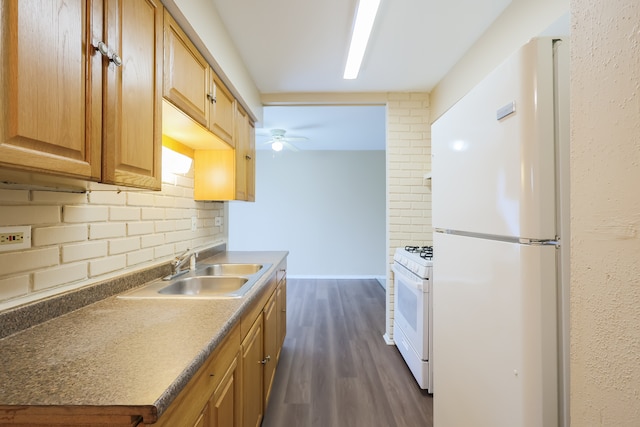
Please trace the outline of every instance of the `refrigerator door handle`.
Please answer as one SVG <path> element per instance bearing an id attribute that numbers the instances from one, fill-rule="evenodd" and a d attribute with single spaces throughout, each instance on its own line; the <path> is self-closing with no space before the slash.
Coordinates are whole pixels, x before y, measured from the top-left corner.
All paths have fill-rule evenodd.
<path id="1" fill-rule="evenodd" d="M 556 236 L 552 239 L 535 239 L 505 236 L 493 235 L 478 233 L 454 230 L 440 228 L 436 228 L 433 230 L 437 233 L 455 235 L 490 240 L 507 242 L 508 243 L 513 243 L 536 246 L 560 246 L 559 238 Z"/>
<path id="2" fill-rule="evenodd" d="M 522 244 L 534 246 L 555 246 L 559 247 L 560 246 L 559 239 L 551 240 L 531 239 L 527 239 L 521 238 L 523 239 L 519 239 L 519 243 Z"/>

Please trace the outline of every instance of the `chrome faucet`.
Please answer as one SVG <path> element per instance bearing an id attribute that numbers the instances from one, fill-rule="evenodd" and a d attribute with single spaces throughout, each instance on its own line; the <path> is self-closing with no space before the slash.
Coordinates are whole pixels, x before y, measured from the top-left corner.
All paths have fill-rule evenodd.
<path id="1" fill-rule="evenodd" d="M 199 253 L 188 248 L 186 251 L 179 255 L 174 258 L 171 263 L 172 271 L 170 275 L 163 278 L 163 280 L 171 280 L 176 277 L 189 271 L 195 264 L 195 260 Z M 188 262 L 190 263 L 190 267 L 186 269 L 183 269 L 183 266 Z"/>

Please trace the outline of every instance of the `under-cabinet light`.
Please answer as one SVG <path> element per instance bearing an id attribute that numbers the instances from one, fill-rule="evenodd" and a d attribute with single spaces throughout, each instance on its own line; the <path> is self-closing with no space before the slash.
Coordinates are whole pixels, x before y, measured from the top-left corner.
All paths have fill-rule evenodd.
<path id="1" fill-rule="evenodd" d="M 163 173 L 166 172 L 176 174 L 184 174 L 188 173 L 191 167 L 192 163 L 192 159 L 187 156 L 172 150 L 164 146 L 162 148 L 162 167 Z"/>
<path id="2" fill-rule="evenodd" d="M 375 19 L 380 2 L 380 0 L 360 0 L 358 4 L 351 42 L 344 74 L 343 79 L 353 79 L 357 78 L 364 55 Z"/>

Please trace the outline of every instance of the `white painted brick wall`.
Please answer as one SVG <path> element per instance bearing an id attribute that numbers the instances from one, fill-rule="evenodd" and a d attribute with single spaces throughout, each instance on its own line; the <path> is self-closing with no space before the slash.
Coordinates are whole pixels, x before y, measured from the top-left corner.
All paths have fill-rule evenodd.
<path id="1" fill-rule="evenodd" d="M 46 227 L 34 228 L 32 231 L 32 246 L 47 246 L 64 243 L 83 241 L 87 240 L 88 235 L 87 230 L 87 225 L 83 224 L 76 225 L 71 225 Z"/>
<path id="2" fill-rule="evenodd" d="M 127 230 L 126 224 L 120 223 L 95 223 L 93 224 L 89 224 L 89 239 L 93 240 L 100 239 L 125 237 Z"/>
<path id="3" fill-rule="evenodd" d="M 0 279 L 0 289 L 2 289 L 3 294 L 7 299 L 20 297 L 26 295 L 30 292 L 30 275 L 21 275 L 4 279 Z"/>
<path id="4" fill-rule="evenodd" d="M 395 248 L 407 245 L 427 245 L 432 243 L 431 203 L 431 193 L 424 180 L 424 175 L 431 171 L 431 140 L 429 118 L 429 93 L 389 93 L 387 104 L 387 159 L 386 163 L 387 181 L 387 202 L 388 260 L 386 295 L 387 305 L 386 334 L 388 338 L 393 339 L 393 290 L 393 273 L 391 269 Z"/>
<path id="5" fill-rule="evenodd" d="M 33 274 L 33 289 L 37 291 L 69 283 L 85 280 L 87 277 L 87 264 L 83 262 L 84 263 L 72 264 L 65 264 L 59 267 L 38 271 Z"/>
<path id="6" fill-rule="evenodd" d="M 60 222 L 60 208 L 57 206 L 48 206 L 25 205 L 21 206 L 0 206 L 0 221 L 2 221 L 2 225 L 8 225 L 41 224 L 54 224 Z"/>
<path id="7" fill-rule="evenodd" d="M 52 191 L 0 189 L 0 226 L 27 225 L 32 226 L 32 249 L 0 253 L 0 310 L 76 288 L 142 268 L 166 262 L 172 257 L 188 248 L 205 248 L 228 240 L 223 227 L 214 227 L 212 218 L 225 216 L 224 204 L 220 202 L 197 202 L 193 200 L 193 181 L 192 170 L 187 176 L 176 176 L 175 184 L 164 182 L 161 192 L 141 191 L 111 191 L 109 186 L 100 186 L 100 190 L 83 193 L 69 193 Z M 191 219 L 197 216 L 197 231 L 191 231 Z"/>

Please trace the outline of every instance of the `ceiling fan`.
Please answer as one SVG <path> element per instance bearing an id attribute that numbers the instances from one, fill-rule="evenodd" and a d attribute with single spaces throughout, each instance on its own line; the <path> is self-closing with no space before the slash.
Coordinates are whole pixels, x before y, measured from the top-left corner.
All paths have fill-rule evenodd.
<path id="1" fill-rule="evenodd" d="M 309 138 L 301 136 L 292 136 L 286 137 L 286 130 L 282 129 L 272 129 L 270 132 L 270 139 L 262 144 L 270 144 L 273 151 L 282 151 L 285 147 L 292 151 L 298 151 L 300 150 L 291 143 L 296 142 L 305 141 Z"/>

